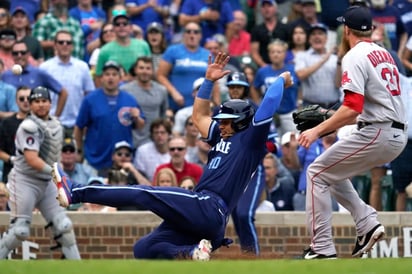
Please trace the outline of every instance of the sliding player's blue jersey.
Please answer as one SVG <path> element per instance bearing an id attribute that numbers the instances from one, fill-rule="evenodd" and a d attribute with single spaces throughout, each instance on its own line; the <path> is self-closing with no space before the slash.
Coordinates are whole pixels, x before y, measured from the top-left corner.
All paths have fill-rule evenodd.
<path id="1" fill-rule="evenodd" d="M 220 132 L 217 121 L 212 122 L 209 132 L 208 141 L 212 146 L 208 156 L 208 162 L 204 169 L 203 175 L 195 191 L 207 190 L 215 193 L 221 197 L 227 204 L 229 212 L 233 210 L 244 191 L 250 179 L 266 152 L 266 148 L 265 144 L 269 131 L 271 118 L 257 124 L 251 123 L 249 127 L 245 130 L 235 134 L 231 137 L 225 140 L 220 137 Z"/>

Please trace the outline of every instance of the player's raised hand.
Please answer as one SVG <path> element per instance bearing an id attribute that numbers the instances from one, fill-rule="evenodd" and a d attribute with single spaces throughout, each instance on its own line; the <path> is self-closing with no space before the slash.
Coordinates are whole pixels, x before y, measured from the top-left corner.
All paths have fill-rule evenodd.
<path id="1" fill-rule="evenodd" d="M 290 72 L 288 71 L 286 71 L 282 73 L 278 76 L 284 78 L 285 81 L 284 86 L 286 88 L 287 88 L 293 85 L 293 79 Z"/>
<path id="2" fill-rule="evenodd" d="M 230 70 L 224 70 L 224 68 L 228 62 L 230 58 L 230 56 L 225 53 L 219 52 L 215 57 L 214 61 L 212 63 L 212 57 L 213 56 L 209 55 L 208 67 L 205 76 L 206 79 L 213 81 L 215 81 L 221 78 L 230 73 Z"/>

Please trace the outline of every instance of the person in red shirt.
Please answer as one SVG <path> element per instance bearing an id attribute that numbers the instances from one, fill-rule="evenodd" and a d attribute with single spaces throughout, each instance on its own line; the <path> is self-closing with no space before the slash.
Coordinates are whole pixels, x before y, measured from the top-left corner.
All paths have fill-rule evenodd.
<path id="1" fill-rule="evenodd" d="M 247 24 L 247 20 L 246 16 L 244 12 L 240 10 L 234 12 L 234 33 L 229 42 L 228 49 L 229 55 L 237 57 L 245 55 L 250 55 L 250 51 L 251 37 L 250 33 L 245 30 L 246 24 Z"/>
<path id="2" fill-rule="evenodd" d="M 169 151 L 171 158 L 170 162 L 158 166 L 155 172 L 154 178 L 156 178 L 157 174 L 161 169 L 166 168 L 171 168 L 174 172 L 176 176 L 178 182 L 180 182 L 183 177 L 188 176 L 193 177 L 198 182 L 203 172 L 202 167 L 196 164 L 185 161 L 185 157 L 187 150 L 187 145 L 185 139 L 181 137 L 173 137 L 169 142 Z M 152 185 L 155 185 L 154 181 Z"/>

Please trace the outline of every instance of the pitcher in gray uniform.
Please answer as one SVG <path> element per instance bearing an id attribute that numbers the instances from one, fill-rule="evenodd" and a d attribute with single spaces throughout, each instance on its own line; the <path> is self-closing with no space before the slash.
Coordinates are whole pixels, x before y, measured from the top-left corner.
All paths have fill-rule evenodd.
<path id="1" fill-rule="evenodd" d="M 399 82 L 399 71 L 389 52 L 371 41 L 370 37 L 372 32 L 372 17 L 369 9 L 361 6 L 352 6 L 346 10 L 343 16 L 337 19 L 344 24 L 340 53 L 342 57 L 342 77 L 341 84 L 344 91 L 344 101 L 341 107 L 334 113 L 332 117 L 313 128 L 305 131 L 298 138 L 300 145 L 307 148 L 318 138 L 343 126 L 349 124 L 357 123 L 358 127 L 354 132 L 338 141 L 322 154 L 309 166 L 307 174 L 306 209 L 307 223 L 311 236 L 311 245 L 303 254 L 304 259 L 321 259 L 336 258 L 336 249 L 333 243 L 332 234 L 332 216 L 330 195 L 334 196 L 338 202 L 350 212 L 356 227 L 357 237 L 352 254 L 353 257 L 360 257 L 371 250 L 375 243 L 383 237 L 385 232 L 384 227 L 379 222 L 376 210 L 362 201 L 349 179 L 374 167 L 390 162 L 400 154 L 406 145 L 407 137 L 407 128 L 405 112 L 401 99 L 401 92 Z"/>
<path id="2" fill-rule="evenodd" d="M 20 246 L 22 242 L 30 236 L 30 226 L 32 218 L 32 213 L 35 208 L 39 210 L 52 230 L 54 238 L 62 249 L 63 254 L 66 259 L 81 259 L 77 246 L 71 220 L 67 217 L 64 209 L 58 205 L 56 189 L 51 180 L 52 163 L 60 160 L 60 155 L 63 137 L 63 129 L 60 123 L 55 117 L 49 116 L 51 104 L 50 91 L 44 87 L 37 87 L 32 89 L 29 96 L 30 108 L 30 113 L 17 130 L 15 143 L 16 149 L 16 158 L 8 179 L 8 186 L 10 194 L 9 204 L 10 210 L 10 224 L 7 232 L 0 241 L 0 259 L 6 258 L 11 251 Z"/>

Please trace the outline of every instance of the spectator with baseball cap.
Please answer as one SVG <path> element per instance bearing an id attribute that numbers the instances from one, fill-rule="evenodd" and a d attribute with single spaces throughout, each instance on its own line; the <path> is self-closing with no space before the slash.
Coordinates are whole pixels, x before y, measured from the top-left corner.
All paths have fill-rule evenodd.
<path id="1" fill-rule="evenodd" d="M 162 24 L 161 24 L 157 22 L 153 22 L 148 25 L 146 32 L 146 40 L 148 43 L 152 53 L 153 64 L 154 66 L 154 78 L 156 78 L 157 70 L 160 61 L 163 54 L 167 47 L 167 41 Z"/>
<path id="2" fill-rule="evenodd" d="M 263 22 L 252 29 L 251 34 L 251 56 L 254 62 L 258 67 L 262 67 L 270 63 L 267 47 L 271 41 L 277 38 L 287 42 L 289 36 L 288 29 L 287 25 L 283 24 L 280 20 L 278 16 L 278 12 L 277 5 L 275 1 L 261 1 L 260 12 L 263 18 Z"/>
<path id="3" fill-rule="evenodd" d="M 302 9 L 302 16 L 299 18 L 289 23 L 288 24 L 289 30 L 292 30 L 296 25 L 300 25 L 304 27 L 307 33 L 308 32 L 309 32 L 313 24 L 316 24 L 321 22 L 317 14 L 316 5 L 316 1 L 314 0 L 300 0 L 301 5 Z"/>
<path id="4" fill-rule="evenodd" d="M 87 94 L 84 98 L 81 104 L 74 128 L 74 134 L 79 155 L 84 156 L 89 164 L 98 170 L 98 175 L 106 178 L 108 170 L 112 167 L 112 154 L 114 145 L 118 142 L 123 140 L 131 144 L 133 143 L 132 130 L 143 128 L 145 121 L 145 117 L 139 105 L 134 97 L 127 92 L 119 89 L 119 84 L 121 80 L 121 69 L 119 64 L 113 61 L 107 61 L 102 67 L 102 74 L 101 78 L 102 88 L 99 88 Z"/>
<path id="5" fill-rule="evenodd" d="M 126 141 L 118 141 L 114 146 L 112 156 L 112 166 L 108 173 L 108 183 L 112 185 L 137 185 L 135 184 L 151 185 L 150 181 L 146 179 L 146 177 L 134 167 L 132 160 L 133 158 L 133 150 L 131 144 Z"/>
<path id="6" fill-rule="evenodd" d="M 328 29 L 324 24 L 316 23 L 311 26 L 308 32 L 309 36 L 308 40 L 310 45 L 309 49 L 298 54 L 295 58 L 295 68 L 296 74 L 301 83 L 303 106 L 318 104 L 327 109 L 331 108 L 336 109 L 340 106 L 340 101 L 341 93 L 339 89 L 341 84 L 340 81 L 341 71 L 338 67 L 338 58 L 335 53 L 335 49 L 328 50 L 326 46 L 327 42 L 327 35 Z"/>
<path id="7" fill-rule="evenodd" d="M 141 39 L 131 38 L 132 28 L 130 21 L 125 8 L 117 4 L 118 8 L 112 10 L 112 22 L 115 35 L 115 39 L 102 47 L 99 54 L 96 67 L 96 76 L 102 77 L 103 67 L 106 62 L 112 60 L 116 60 L 120 66 L 122 66 L 125 72 L 128 72 L 139 56 L 151 56 L 150 48 L 147 42 Z M 96 81 L 96 85 L 100 86 L 100 81 Z"/>
<path id="8" fill-rule="evenodd" d="M 3 29 L 1 30 L 0 31 L 0 58 L 3 62 L 5 71 L 6 70 L 11 69 L 14 63 L 12 56 L 12 48 L 14 44 L 16 41 L 17 36 L 15 31 L 11 29 Z"/>
<path id="9" fill-rule="evenodd" d="M 10 24 L 12 28 L 16 33 L 16 40 L 25 42 L 30 52 L 32 57 L 36 60 L 38 64 L 44 61 L 44 52 L 42 47 L 40 43 L 36 38 L 31 35 L 31 25 L 29 15 L 25 7 L 23 6 L 17 6 L 12 9 L 11 14 L 11 22 Z"/>
<path id="10" fill-rule="evenodd" d="M 36 19 L 35 17 L 38 13 L 42 11 L 42 7 L 43 1 L 32 0 L 30 1 L 9 1 L 10 3 L 10 7 L 11 15 L 17 8 L 21 8 L 25 10 L 29 20 L 30 25 L 34 24 Z"/>
<path id="11" fill-rule="evenodd" d="M 116 142 L 113 148 L 112 159 L 113 164 L 112 165 L 108 172 L 107 180 L 107 184 L 116 186 L 123 185 L 151 185 L 151 182 L 146 178 L 144 174 L 135 168 L 132 162 L 133 154 L 133 150 L 131 144 L 128 142 L 123 140 L 123 141 Z M 139 210 L 140 208 L 136 206 L 124 206 L 120 207 L 117 207 L 117 210 Z"/>
<path id="12" fill-rule="evenodd" d="M 92 177 L 96 176 L 96 172 L 89 165 L 85 165 L 81 163 L 77 162 L 77 156 L 76 152 L 77 150 L 75 140 L 71 138 L 64 138 L 62 148 L 61 158 L 60 162 L 63 169 L 74 181 L 81 183 L 86 183 Z"/>

